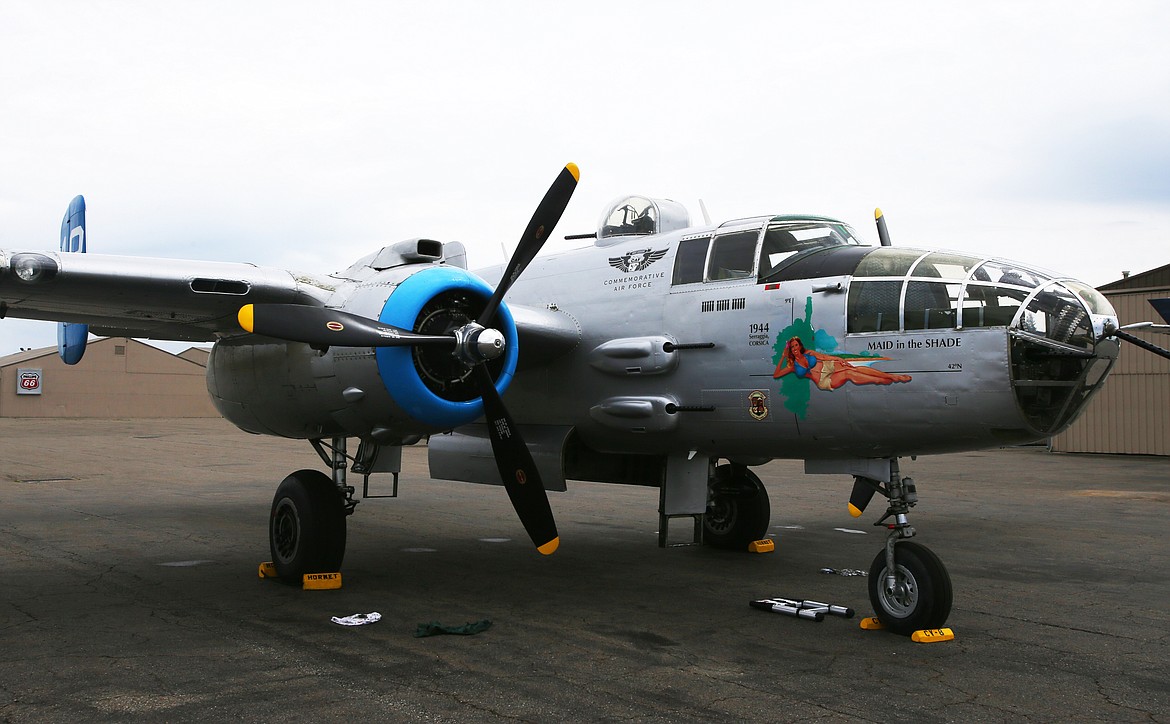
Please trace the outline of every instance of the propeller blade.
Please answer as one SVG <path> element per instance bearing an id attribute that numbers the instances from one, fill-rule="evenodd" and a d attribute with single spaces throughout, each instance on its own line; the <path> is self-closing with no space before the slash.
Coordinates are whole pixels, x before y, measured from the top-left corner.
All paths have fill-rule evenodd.
<path id="1" fill-rule="evenodd" d="M 504 295 L 517 278 L 538 253 L 560 219 L 576 187 L 579 177 L 579 168 L 570 162 L 559 174 L 536 209 L 515 250 L 505 269 L 500 282 L 478 320 L 479 324 L 486 327 L 494 315 Z"/>
<path id="2" fill-rule="evenodd" d="M 875 208 L 875 220 L 878 232 L 880 244 L 887 247 L 892 245 L 888 232 L 884 216 L 880 208 Z"/>
<path id="3" fill-rule="evenodd" d="M 408 346 L 426 344 L 443 344 L 455 346 L 454 336 L 423 335 L 339 310 L 305 305 L 289 304 L 248 304 L 239 309 L 238 318 L 241 327 L 248 332 L 283 340 L 303 342 L 323 346 L 368 347 Z"/>
<path id="4" fill-rule="evenodd" d="M 539 552 L 545 555 L 554 553 L 559 545 L 559 538 L 545 489 L 531 454 L 504 405 L 485 365 L 481 364 L 476 368 L 490 438 L 496 463 L 510 499 L 522 523 Z"/>

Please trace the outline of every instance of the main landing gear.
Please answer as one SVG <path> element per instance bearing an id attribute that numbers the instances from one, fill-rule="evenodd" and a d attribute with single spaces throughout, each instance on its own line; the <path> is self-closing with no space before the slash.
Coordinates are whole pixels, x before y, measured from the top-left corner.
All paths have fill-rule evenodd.
<path id="1" fill-rule="evenodd" d="M 299 470 L 286 477 L 278 487 L 271 507 L 269 533 L 272 561 L 280 579 L 289 584 L 301 585 L 304 574 L 334 572 L 339 570 L 344 557 L 346 542 L 346 517 L 353 512 L 357 501 L 353 499 L 354 488 L 346 486 L 345 438 L 334 438 L 328 449 L 319 441 L 312 441 L 318 452 L 334 471 L 332 477 L 316 470 Z"/>
<path id="2" fill-rule="evenodd" d="M 329 476 L 315 470 L 300 470 L 287 476 L 277 489 L 271 508 L 269 532 L 272 560 L 281 579 L 289 583 L 300 584 L 304 573 L 334 572 L 339 570 L 344 555 L 346 540 L 346 512 L 344 501 Z"/>
<path id="3" fill-rule="evenodd" d="M 708 486 L 708 504 L 703 519 L 703 542 L 717 548 L 744 551 L 751 542 L 762 539 L 766 536 L 770 519 L 770 505 L 766 489 L 758 477 L 745 466 L 732 463 L 716 467 Z"/>
<path id="4" fill-rule="evenodd" d="M 904 636 L 918 630 L 941 628 L 949 616 L 953 595 L 949 574 L 939 558 L 928 548 L 910 540 L 916 533 L 908 521 L 907 512 L 918 502 L 915 487 L 911 478 L 901 478 L 897 460 L 891 462 L 890 482 L 884 485 L 868 478 L 856 477 L 849 510 L 858 517 L 876 490 L 888 498 L 889 506 L 885 514 L 875 525 L 886 525 L 890 530 L 885 547 L 875 558 L 870 567 L 868 578 L 869 595 L 876 615 L 886 629 Z"/>

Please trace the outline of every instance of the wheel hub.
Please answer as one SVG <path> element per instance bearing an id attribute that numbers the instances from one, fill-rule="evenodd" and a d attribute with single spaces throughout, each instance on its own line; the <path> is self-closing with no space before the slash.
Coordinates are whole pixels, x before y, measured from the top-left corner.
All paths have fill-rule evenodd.
<path id="1" fill-rule="evenodd" d="M 287 498 L 281 500 L 278 504 L 274 515 L 272 535 L 275 553 L 280 562 L 285 563 L 291 562 L 297 553 L 300 537 L 300 521 L 295 506 Z"/>
<path id="2" fill-rule="evenodd" d="M 886 582 L 881 589 L 881 604 L 891 615 L 901 618 L 908 616 L 917 608 L 919 593 L 916 581 L 904 566 L 898 565 L 893 586 Z"/>
<path id="3" fill-rule="evenodd" d="M 709 530 L 718 533 L 724 533 L 728 531 L 734 526 L 736 518 L 736 506 L 735 501 L 726 496 L 717 496 L 709 502 L 704 518 L 704 522 Z"/>

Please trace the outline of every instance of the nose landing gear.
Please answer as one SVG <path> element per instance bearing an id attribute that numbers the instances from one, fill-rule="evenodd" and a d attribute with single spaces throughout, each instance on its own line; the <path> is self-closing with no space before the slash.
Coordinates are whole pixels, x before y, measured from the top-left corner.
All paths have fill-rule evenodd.
<path id="1" fill-rule="evenodd" d="M 857 490 L 866 487 L 886 495 L 890 503 L 885 515 L 874 525 L 885 525 L 890 529 L 885 548 L 874 558 L 869 571 L 869 595 L 876 615 L 886 629 L 902 635 L 909 635 L 918 630 L 941 628 L 946 621 L 952 606 L 953 593 L 949 574 L 938 556 L 925 546 L 909 540 L 916 534 L 908 519 L 908 510 L 918 502 L 915 487 L 911 478 L 901 478 L 896 458 L 890 461 L 890 483 L 884 484 L 859 477 L 852 501 L 864 498 Z M 865 504 L 856 507 L 850 504 L 858 516 Z M 885 522 L 892 518 L 894 523 Z"/>

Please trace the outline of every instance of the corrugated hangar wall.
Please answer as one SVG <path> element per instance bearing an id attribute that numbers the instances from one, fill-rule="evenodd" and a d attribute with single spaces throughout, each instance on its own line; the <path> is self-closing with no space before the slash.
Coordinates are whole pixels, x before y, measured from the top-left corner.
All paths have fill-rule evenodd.
<path id="1" fill-rule="evenodd" d="M 1052 450 L 1060 452 L 1072 452 L 1170 455 L 1170 361 L 1124 342 L 1119 359 L 1101 392 L 1091 401 L 1087 409 L 1070 428 L 1052 439 Z M 1116 309 L 1121 325 L 1145 321 L 1162 321 L 1147 300 L 1170 297 L 1170 265 L 1105 285 L 1099 289 Z M 1162 347 L 1167 347 L 1168 336 L 1136 333 Z"/>
<path id="2" fill-rule="evenodd" d="M 218 413 L 212 404 L 207 391 L 204 365 L 128 338 L 109 338 L 90 341 L 81 362 L 74 366 L 64 365 L 53 347 L 0 358 L 0 417 L 145 418 L 217 417 Z M 40 394 L 19 394 L 18 370 L 40 370 Z"/>

